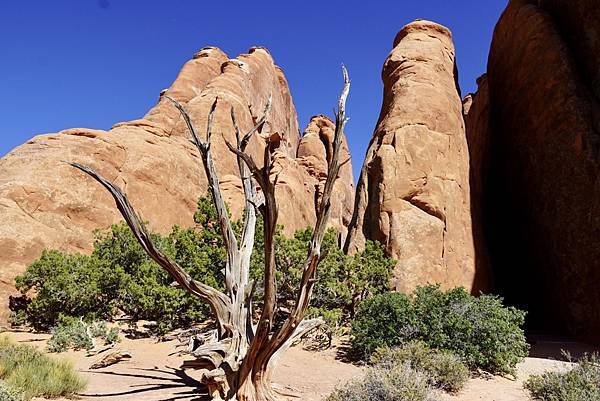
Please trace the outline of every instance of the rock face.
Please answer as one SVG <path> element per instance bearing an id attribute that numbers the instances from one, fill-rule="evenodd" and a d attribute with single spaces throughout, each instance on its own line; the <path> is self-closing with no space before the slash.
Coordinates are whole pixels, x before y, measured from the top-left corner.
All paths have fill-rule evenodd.
<path id="1" fill-rule="evenodd" d="M 595 0 L 554 1 L 550 0 L 512 0 L 496 26 L 488 63 L 487 84 L 481 85 L 467 116 L 468 138 L 481 138 L 471 150 L 483 154 L 482 165 L 489 165 L 489 175 L 482 170 L 484 222 L 497 287 L 509 301 L 525 307 L 530 311 L 530 323 L 546 329 L 560 330 L 600 341 L 600 161 L 599 157 L 600 145 L 600 8 Z"/>
<path id="2" fill-rule="evenodd" d="M 305 131 L 298 149 L 297 160 L 302 167 L 301 171 L 305 171 L 312 177 L 316 177 L 315 188 L 315 205 L 319 202 L 322 194 L 327 176 L 327 169 L 332 157 L 335 123 L 325 116 L 319 115 L 312 118 Z M 339 245 L 343 244 L 347 235 L 347 231 L 353 211 L 354 191 L 354 181 L 351 162 L 342 166 L 333 193 L 332 202 L 331 219 L 339 234 Z M 350 159 L 350 154 L 345 136 L 342 140 L 342 146 L 339 161 L 343 162 Z M 314 206 L 311 211 L 315 210 Z"/>
<path id="3" fill-rule="evenodd" d="M 450 30 L 432 22 L 419 20 L 405 26 L 397 35 L 392 52 L 388 55 L 383 68 L 384 96 L 381 114 L 367 153 L 358 184 L 355 210 L 346 247 L 349 251 L 360 248 L 366 239 L 377 240 L 385 245 L 389 254 L 398 260 L 394 276 L 394 286 L 397 290 L 408 291 L 419 285 L 436 282 L 448 287 L 461 285 L 471 289 L 478 286 L 481 279 L 476 271 L 470 208 L 469 185 L 469 160 L 459 90 L 456 80 L 454 49 Z"/>
<path id="4" fill-rule="evenodd" d="M 491 136 L 489 101 L 489 92 L 487 76 L 483 75 L 477 80 L 478 88 L 477 94 L 468 94 L 463 101 L 463 109 L 469 154 L 469 173 L 472 223 L 473 227 L 473 238 L 475 250 L 476 264 L 481 283 L 480 290 L 490 290 L 492 286 L 491 265 L 489 250 L 485 239 L 484 224 L 484 195 L 490 168 Z"/>
<path id="5" fill-rule="evenodd" d="M 199 155 L 189 140 L 189 135 L 178 111 L 162 96 L 157 104 L 141 119 L 117 124 L 109 131 L 76 128 L 36 137 L 16 148 L 0 160 L 0 252 L 2 259 L 0 270 L 0 321 L 5 321 L 8 294 L 14 291 L 13 278 L 47 248 L 69 251 L 90 251 L 93 230 L 105 228 L 121 219 L 111 197 L 98 185 L 81 173 L 61 162 L 67 159 L 91 166 L 125 190 L 134 205 L 153 230 L 166 233 L 175 223 L 185 227 L 191 224 L 198 197 L 206 194 L 207 186 Z M 300 157 L 296 159 L 300 142 L 296 112 L 284 74 L 264 48 L 254 48 L 232 60 L 217 48 L 204 48 L 184 65 L 177 78 L 166 93 L 185 105 L 199 132 L 204 132 L 208 112 L 216 96 L 218 104 L 213 123 L 212 149 L 225 197 L 235 217 L 241 217 L 243 197 L 235 159 L 226 147 L 223 137 L 235 142 L 229 110 L 233 107 L 242 130 L 249 129 L 261 114 L 269 95 L 274 96 L 268 124 L 261 134 L 277 133 L 281 138 L 275 157 L 282 168 L 277 193 L 281 207 L 280 221 L 289 233 L 313 223 L 315 218 L 315 201 L 327 162 L 328 132 L 331 122 L 321 116 L 312 120 Z M 352 169 L 348 164 L 336 190 L 336 199 L 346 199 L 353 191 Z M 344 234 L 352 213 L 347 208 L 339 207 L 333 213 L 332 225 Z M 254 136 L 247 149 L 261 161 L 265 142 L 260 136 Z M 320 142 L 309 145 L 315 127 L 323 127 Z"/>
<path id="6" fill-rule="evenodd" d="M 291 235 L 296 228 L 302 228 L 316 221 L 316 209 L 323 191 L 332 150 L 335 124 L 326 116 L 318 115 L 311 119 L 301 139 L 298 149 L 297 158 L 290 158 L 282 152 L 277 152 L 275 156 L 275 166 L 273 174 L 278 174 L 276 192 L 278 198 L 284 200 L 279 203 L 280 211 L 280 220 L 291 222 L 283 227 L 287 235 Z M 342 166 L 332 196 L 332 207 L 330 217 L 330 226 L 334 227 L 338 233 L 338 241 L 341 246 L 347 235 L 347 229 L 352 213 L 352 205 L 354 194 L 354 182 L 351 163 Z M 347 160 L 350 156 L 345 138 L 343 138 L 340 160 Z"/>
<path id="7" fill-rule="evenodd" d="M 596 99 L 600 99 L 600 23 L 600 6 L 593 0 L 578 0 L 566 2 L 559 0 L 538 0 L 539 7 L 551 15 L 556 27 L 562 38 L 567 44 L 577 63 L 581 77 Z"/>

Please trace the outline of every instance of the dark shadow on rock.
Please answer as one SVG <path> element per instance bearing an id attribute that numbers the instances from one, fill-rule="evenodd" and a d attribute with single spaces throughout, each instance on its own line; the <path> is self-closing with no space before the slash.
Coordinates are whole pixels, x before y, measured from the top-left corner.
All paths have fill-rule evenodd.
<path id="1" fill-rule="evenodd" d="M 493 288 L 493 281 L 491 269 L 491 262 L 484 229 L 484 196 L 485 188 L 488 182 L 489 165 L 491 160 L 491 134 L 488 85 L 486 75 L 477 78 L 478 89 L 476 93 L 470 94 L 463 100 L 463 110 L 466 136 L 469 154 L 469 165 L 470 205 L 475 264 L 475 273 L 472 286 L 472 294 L 477 295 L 484 293 L 490 293 Z"/>

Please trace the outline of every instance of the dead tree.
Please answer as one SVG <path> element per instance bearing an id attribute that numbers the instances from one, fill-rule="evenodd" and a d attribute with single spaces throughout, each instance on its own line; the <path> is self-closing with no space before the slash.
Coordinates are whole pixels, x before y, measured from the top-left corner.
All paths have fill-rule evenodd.
<path id="1" fill-rule="evenodd" d="M 317 212 L 317 217 L 294 307 L 282 325 L 275 329 L 274 324 L 277 315 L 275 246 L 274 239 L 278 216 L 278 209 L 275 193 L 277 177 L 272 177 L 273 147 L 267 138 L 261 168 L 246 151 L 246 146 L 253 135 L 262 128 L 267 120 L 271 105 L 271 98 L 267 103 L 263 114 L 254 127 L 244 134 L 240 130 L 232 107 L 231 116 L 236 136 L 236 145 L 227 142 L 228 148 L 236 155 L 245 198 L 245 209 L 242 233 L 238 241 L 234 232 L 222 194 L 211 150 L 212 119 L 218 104 L 216 98 L 209 112 L 205 139 L 201 139 L 186 109 L 174 99 L 168 98 L 180 112 L 191 134 L 192 140 L 200 153 L 213 200 L 217 210 L 220 227 L 227 253 L 225 273 L 225 290 L 221 292 L 194 279 L 175 262 L 167 257 L 153 242 L 146 227 L 122 190 L 90 168 L 73 162 L 69 164 L 90 175 L 111 193 L 121 214 L 148 255 L 169 273 L 184 290 L 208 302 L 216 321 L 217 328 L 212 340 L 192 343 L 189 350 L 196 358 L 195 366 L 204 369 L 202 380 L 213 400 L 265 401 L 278 399 L 270 384 L 273 361 L 298 336 L 317 323 L 304 320 L 316 277 L 316 270 L 320 260 L 320 250 L 331 208 L 331 196 L 336 179 L 343 164 L 339 160 L 342 136 L 346 121 L 345 106 L 350 84 L 346 69 L 342 67 L 344 83 L 338 106 L 332 157 L 328 167 L 328 174 Z M 249 277 L 250 259 L 254 243 L 257 212 L 262 213 L 264 228 L 264 271 L 262 308 L 257 321 L 253 320 L 253 296 L 255 284 Z"/>

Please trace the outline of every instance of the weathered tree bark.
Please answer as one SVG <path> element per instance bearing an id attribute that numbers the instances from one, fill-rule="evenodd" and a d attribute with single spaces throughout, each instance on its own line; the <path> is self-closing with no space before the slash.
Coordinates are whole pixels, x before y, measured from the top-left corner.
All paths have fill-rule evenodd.
<path id="1" fill-rule="evenodd" d="M 236 145 L 226 142 L 230 150 L 236 154 L 245 198 L 245 209 L 242 233 L 238 244 L 222 195 L 217 172 L 212 157 L 211 149 L 212 121 L 219 99 L 214 101 L 208 116 L 205 142 L 200 138 L 186 109 L 174 99 L 167 97 L 180 112 L 191 134 L 193 142 L 202 156 L 203 165 L 217 212 L 227 254 L 225 273 L 225 291 L 221 292 L 194 279 L 175 262 L 169 259 L 153 242 L 144 224 L 122 191 L 90 168 L 74 162 L 67 162 L 91 176 L 111 193 L 119 210 L 140 244 L 152 259 L 167 271 L 188 292 L 204 300 L 209 304 L 217 322 L 217 331 L 208 339 L 193 338 L 188 349 L 197 359 L 193 366 L 204 370 L 202 380 L 213 400 L 269 401 L 277 399 L 270 382 L 275 359 L 297 338 L 322 323 L 320 319 L 303 321 L 316 279 L 316 270 L 320 260 L 320 249 L 330 213 L 333 187 L 343 163 L 338 162 L 345 122 L 345 105 L 350 83 L 346 69 L 342 66 L 344 85 L 338 104 L 332 159 L 328 167 L 328 175 L 317 213 L 317 218 L 295 304 L 289 316 L 277 331 L 273 327 L 277 313 L 276 292 L 275 233 L 278 215 L 278 208 L 275 196 L 276 176 L 271 180 L 273 161 L 271 140 L 267 139 L 261 169 L 245 149 L 252 135 L 261 129 L 267 120 L 271 105 L 271 98 L 267 102 L 263 115 L 251 130 L 242 135 L 232 107 L 231 114 L 236 136 Z M 253 247 L 257 212 L 262 213 L 264 228 L 264 297 L 259 319 L 254 323 L 252 316 L 252 301 L 255 283 L 249 279 L 250 259 Z M 257 183 L 262 192 L 257 192 Z"/>

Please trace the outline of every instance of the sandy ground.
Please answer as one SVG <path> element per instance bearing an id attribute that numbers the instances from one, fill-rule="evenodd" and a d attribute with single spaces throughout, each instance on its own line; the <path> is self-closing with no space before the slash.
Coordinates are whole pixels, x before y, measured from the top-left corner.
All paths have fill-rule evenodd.
<path id="1" fill-rule="evenodd" d="M 530 356 L 517 366 L 517 379 L 511 379 L 497 376 L 472 378 L 461 392 L 455 395 L 441 394 L 439 398 L 443 401 L 527 401 L 531 399 L 523 388 L 523 383 L 531 375 L 539 375 L 548 370 L 561 371 L 567 370 L 573 365 L 564 361 L 562 351 L 567 350 L 575 359 L 587 352 L 599 351 L 595 347 L 580 343 L 567 341 L 561 338 L 557 338 L 538 336 L 529 339 L 533 341 L 530 351 Z"/>
<path id="2" fill-rule="evenodd" d="M 176 401 L 206 400 L 205 395 L 194 389 L 198 374 L 192 370 L 183 371 L 179 367 L 186 358 L 179 355 L 176 340 L 158 343 L 151 339 L 125 340 L 115 348 L 129 351 L 133 358 L 99 370 L 90 370 L 89 366 L 100 359 L 104 354 L 89 357 L 85 352 L 69 352 L 58 355 L 72 360 L 76 367 L 88 381 L 88 387 L 80 396 L 80 400 L 133 401 Z M 339 360 L 339 350 L 337 346 L 324 351 L 308 351 L 299 345 L 288 350 L 279 361 L 279 366 L 274 375 L 274 389 L 285 395 L 283 399 L 294 400 L 319 401 L 324 399 L 335 387 L 362 375 L 363 368 Z M 440 401 L 525 401 L 529 399 L 521 384 L 530 374 L 539 374 L 547 370 L 568 370 L 569 364 L 557 361 L 561 349 L 569 349 L 574 356 L 593 349 L 582 344 L 543 340 L 532 347 L 531 356 L 518 366 L 518 374 L 516 380 L 500 377 L 472 378 L 461 392 L 455 395 L 437 394 Z M 49 335 L 13 332 L 7 334 L 16 341 L 44 347 Z"/>
<path id="3" fill-rule="evenodd" d="M 518 374 L 516 380 L 496 376 L 485 378 L 483 377 L 470 379 L 464 389 L 456 395 L 440 394 L 440 399 L 444 401 L 525 401 L 530 399 L 526 391 L 522 386 L 524 381 L 532 374 L 540 374 L 547 370 L 561 370 L 568 369 L 568 364 L 564 362 L 555 361 L 547 359 L 529 357 L 518 366 Z"/>
<path id="4" fill-rule="evenodd" d="M 88 381 L 88 388 L 80 394 L 80 400 L 89 401 L 180 401 L 205 400 L 205 395 L 194 389 L 198 376 L 197 372 L 190 370 L 182 371 L 180 367 L 183 361 L 190 358 L 179 355 L 178 341 L 158 342 L 151 339 L 123 340 L 114 348 L 131 352 L 132 358 L 102 369 L 90 370 L 90 366 L 106 354 L 88 357 L 84 351 L 49 354 L 71 359 L 76 368 Z M 308 351 L 298 346 L 289 349 L 279 360 L 279 367 L 274 374 L 274 388 L 284 395 L 282 399 L 316 401 L 321 400 L 337 386 L 361 375 L 362 368 L 339 361 L 337 357 L 339 349 L 335 346 L 325 351 Z M 50 335 L 12 332 L 7 334 L 17 342 L 43 347 Z"/>

